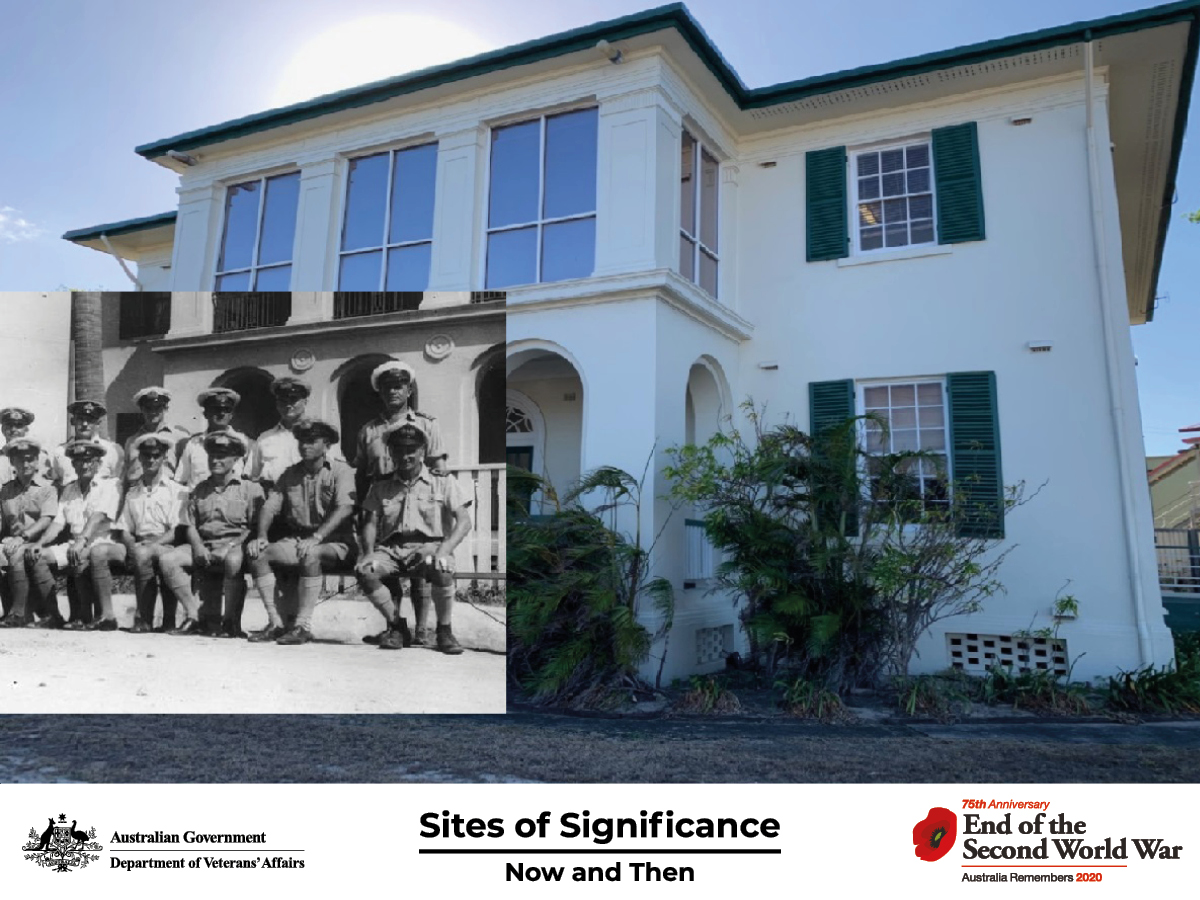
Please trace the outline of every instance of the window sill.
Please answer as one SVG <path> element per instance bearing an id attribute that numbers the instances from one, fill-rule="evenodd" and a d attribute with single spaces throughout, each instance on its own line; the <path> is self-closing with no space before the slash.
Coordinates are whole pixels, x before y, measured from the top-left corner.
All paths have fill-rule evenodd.
<path id="1" fill-rule="evenodd" d="M 943 255 L 950 255 L 953 251 L 953 245 L 946 245 L 932 244 L 889 251 L 868 252 L 841 258 L 837 260 L 838 267 L 853 266 L 907 259 L 920 258 Z"/>

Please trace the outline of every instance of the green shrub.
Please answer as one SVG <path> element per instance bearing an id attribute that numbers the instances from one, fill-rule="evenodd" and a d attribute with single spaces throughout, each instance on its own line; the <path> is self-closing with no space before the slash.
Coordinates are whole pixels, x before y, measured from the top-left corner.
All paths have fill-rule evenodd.
<path id="1" fill-rule="evenodd" d="M 676 709 L 683 712 L 706 714 L 723 713 L 733 713 L 741 710 L 741 702 L 734 692 L 730 689 L 723 678 L 718 676 L 693 676 L 690 680 L 690 689 L 684 694 L 676 705 Z"/>
<path id="2" fill-rule="evenodd" d="M 977 687 L 977 699 L 989 705 L 1009 705 L 1013 708 L 1042 713 L 1065 715 L 1082 715 L 1091 712 L 1091 704 L 1088 699 L 1086 686 L 1076 683 L 1071 683 L 1047 670 L 1038 670 L 1016 673 L 1005 667 L 996 666 L 990 669 L 985 677 L 979 680 Z"/>
<path id="3" fill-rule="evenodd" d="M 781 705 L 788 714 L 803 718 L 812 718 L 825 722 L 844 721 L 851 717 L 839 696 L 821 685 L 802 677 L 798 677 L 791 680 L 778 680 L 774 687 L 782 693 Z"/>
<path id="4" fill-rule="evenodd" d="M 1112 709 L 1132 713 L 1200 713 L 1200 632 L 1178 634 L 1175 639 L 1176 660 L 1174 665 L 1160 669 L 1150 666 L 1131 672 L 1122 672 L 1108 681 L 1106 701 Z"/>

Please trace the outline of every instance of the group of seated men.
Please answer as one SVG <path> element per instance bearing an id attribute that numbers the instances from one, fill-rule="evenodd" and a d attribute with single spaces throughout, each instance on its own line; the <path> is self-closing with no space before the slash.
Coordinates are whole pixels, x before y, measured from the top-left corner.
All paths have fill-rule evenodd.
<path id="1" fill-rule="evenodd" d="M 385 617 L 385 630 L 362 639 L 385 649 L 430 645 L 449 655 L 462 652 L 450 626 L 454 596 L 454 550 L 470 531 L 469 501 L 448 471 L 436 420 L 411 408 L 415 374 L 408 364 L 392 360 L 374 369 L 370 379 L 384 410 L 358 432 L 353 467 L 342 459 L 337 428 L 305 414 L 311 387 L 298 377 L 280 377 L 271 384 L 281 422 L 254 441 L 230 427 L 240 396 L 228 388 L 211 388 L 198 396 L 208 427 L 194 436 L 164 422 L 171 395 L 162 387 L 144 387 L 134 397 L 145 421 L 123 448 L 97 434 L 106 408 L 91 399 L 69 404 L 73 437 L 51 451 L 27 434 L 34 414 L 16 407 L 0 410 L 0 427 L 6 440 L 0 465 L 0 582 L 4 612 L 0 627 L 34 627 L 97 631 L 118 630 L 112 602 L 114 563 L 133 571 L 137 610 L 130 632 L 235 637 L 295 646 L 313 640 L 312 621 L 326 572 L 353 568 L 362 591 Z M 266 628 L 247 635 L 241 628 L 248 573 L 268 615 Z M 399 614 L 399 579 L 410 578 L 415 628 Z M 61 617 L 56 592 L 56 574 L 67 576 L 69 618 Z M 426 627 L 430 599 L 437 615 L 434 633 Z M 153 621 L 161 585 L 163 616 L 158 628 Z M 185 616 L 176 626 L 177 605 Z"/>

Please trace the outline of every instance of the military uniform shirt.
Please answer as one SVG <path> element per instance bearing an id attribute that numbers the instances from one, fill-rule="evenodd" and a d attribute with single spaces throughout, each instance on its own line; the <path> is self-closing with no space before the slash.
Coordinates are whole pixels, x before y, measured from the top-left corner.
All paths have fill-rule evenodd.
<path id="1" fill-rule="evenodd" d="M 101 478 L 97 476 L 93 479 L 87 495 L 82 493 L 78 479 L 64 487 L 54 522 L 58 525 L 65 525 L 71 537 L 79 537 L 91 517 L 98 513 L 106 514 L 111 527 L 100 529 L 93 537 L 94 542 L 108 542 L 112 524 L 117 518 L 120 501 L 119 480 L 114 478 Z"/>
<path id="2" fill-rule="evenodd" d="M 263 490 L 257 483 L 235 476 L 227 483 L 211 477 L 200 483 L 192 493 L 185 505 L 185 524 L 194 524 L 202 539 L 208 542 L 248 536 L 264 501 Z"/>
<path id="3" fill-rule="evenodd" d="M 254 444 L 248 437 L 232 429 L 224 429 L 220 432 L 201 432 L 188 439 L 180 453 L 179 463 L 174 478 L 188 489 L 193 490 L 210 475 L 207 451 L 202 444 L 209 433 L 227 433 L 240 439 L 247 447 L 247 458 Z M 239 478 L 245 471 L 246 457 L 237 461 L 233 470 Z"/>
<path id="4" fill-rule="evenodd" d="M 290 428 L 280 423 L 259 435 L 248 457 L 247 471 L 249 478 L 277 482 L 287 468 L 301 461 L 298 443 Z M 339 445 L 335 443 L 328 450 L 327 459 L 345 461 Z"/>
<path id="5" fill-rule="evenodd" d="M 114 528 L 128 533 L 138 540 L 158 538 L 181 523 L 183 507 L 188 498 L 188 491 L 176 481 L 160 474 L 159 478 L 149 487 L 140 481 L 130 486 L 127 492 L 124 507 Z"/>
<path id="6" fill-rule="evenodd" d="M 126 460 L 124 475 L 124 481 L 128 484 L 141 480 L 142 466 L 137 453 L 133 448 L 133 442 L 141 436 L 152 433 L 165 439 L 170 444 L 164 456 L 163 469 L 170 475 L 176 471 L 183 445 L 191 438 L 189 432 L 181 427 L 164 423 L 151 431 L 144 425 L 126 441 L 124 449 Z"/>
<path id="7" fill-rule="evenodd" d="M 302 462 L 292 466 L 283 472 L 267 498 L 265 515 L 277 515 L 276 522 L 282 522 L 293 535 L 308 536 L 318 529 L 328 514 L 337 507 L 352 506 L 356 501 L 356 496 L 353 471 L 345 462 L 326 459 L 323 466 L 313 475 L 309 475 Z M 326 538 L 326 542 L 353 543 L 353 519 L 349 516 L 335 531 Z"/>
<path id="8" fill-rule="evenodd" d="M 452 532 L 456 513 L 462 514 L 470 503 L 454 476 L 435 474 L 423 467 L 412 483 L 406 483 L 395 476 L 377 481 L 371 485 L 363 505 L 365 510 L 376 515 L 378 544 L 385 544 L 395 536 L 421 536 L 430 540 L 440 540 Z"/>
<path id="9" fill-rule="evenodd" d="M 425 458 L 427 462 L 446 457 L 437 420 L 432 417 L 409 409 L 391 423 L 382 415 L 370 421 L 360 429 L 357 440 L 354 467 L 360 469 L 364 468 L 372 479 L 391 474 L 394 468 L 390 452 L 385 441 L 386 435 L 405 424 L 412 424 L 426 435 L 427 441 Z"/>
<path id="10" fill-rule="evenodd" d="M 58 515 L 58 495 L 55 486 L 40 475 L 35 475 L 26 488 L 22 489 L 19 481 L 15 479 L 0 487 L 0 520 L 5 538 L 14 536 L 14 529 L 19 525 L 24 532 L 35 525 L 43 518 Z"/>
<path id="11" fill-rule="evenodd" d="M 96 436 L 90 439 L 92 443 L 98 444 L 106 450 L 95 477 L 98 479 L 102 477 L 120 479 L 123 470 L 125 454 L 123 449 L 114 442 Z M 64 486 L 75 481 L 77 477 L 74 467 L 70 459 L 65 453 L 66 441 L 56 447 L 52 455 L 51 468 L 51 478 Z"/>

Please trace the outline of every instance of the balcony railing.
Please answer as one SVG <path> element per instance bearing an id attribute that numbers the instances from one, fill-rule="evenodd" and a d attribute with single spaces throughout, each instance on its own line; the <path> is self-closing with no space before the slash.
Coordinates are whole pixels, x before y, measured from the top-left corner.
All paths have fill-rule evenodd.
<path id="1" fill-rule="evenodd" d="M 1175 529 L 1155 528 L 1155 544 L 1160 585 L 1163 592 L 1173 594 L 1194 594 L 1200 599 L 1200 529 Z"/>
<path id="2" fill-rule="evenodd" d="M 291 316 L 292 302 L 291 293 L 219 293 L 213 295 L 213 334 L 219 334 L 285 325 Z"/>
<path id="3" fill-rule="evenodd" d="M 475 291 L 470 293 L 470 304 L 480 303 L 506 299 L 506 291 Z"/>
<path id="4" fill-rule="evenodd" d="M 473 467 L 451 467 L 451 473 L 458 481 L 466 496 L 473 501 L 469 509 L 472 515 L 472 530 L 456 551 L 456 569 L 460 572 L 484 573 L 494 575 L 506 574 L 506 539 L 503 502 L 506 495 L 506 464 L 479 464 Z"/>
<path id="5" fill-rule="evenodd" d="M 334 296 L 334 309 L 333 318 L 336 320 L 377 315 L 418 309 L 424 296 L 423 292 L 336 292 Z"/>

